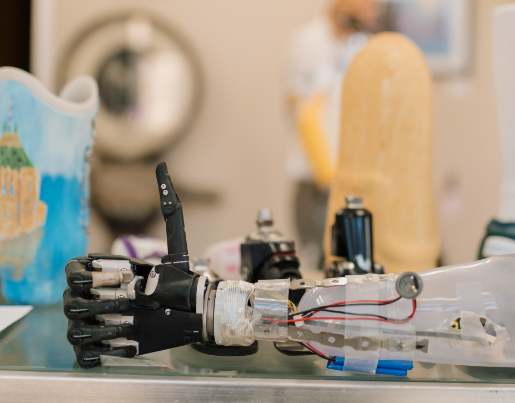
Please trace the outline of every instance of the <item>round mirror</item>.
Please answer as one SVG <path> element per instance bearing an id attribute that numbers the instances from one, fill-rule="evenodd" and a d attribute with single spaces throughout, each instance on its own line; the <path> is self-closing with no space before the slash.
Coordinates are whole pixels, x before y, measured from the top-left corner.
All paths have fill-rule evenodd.
<path id="1" fill-rule="evenodd" d="M 67 80 L 81 74 L 89 74 L 97 79 L 101 102 L 97 122 L 96 150 L 102 154 L 116 159 L 131 160 L 143 158 L 161 151 L 172 143 L 182 133 L 197 111 L 200 88 L 200 76 L 196 59 L 191 50 L 177 35 L 161 26 L 148 15 L 134 14 L 125 18 L 111 19 L 88 30 L 71 47 L 63 64 L 62 76 Z"/>

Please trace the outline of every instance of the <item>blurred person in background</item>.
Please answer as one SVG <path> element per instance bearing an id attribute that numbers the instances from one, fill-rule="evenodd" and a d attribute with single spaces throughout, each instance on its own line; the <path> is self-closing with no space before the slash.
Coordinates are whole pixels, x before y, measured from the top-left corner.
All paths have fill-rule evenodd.
<path id="1" fill-rule="evenodd" d="M 302 247 L 301 261 L 306 262 L 304 268 L 322 268 L 323 262 L 322 243 L 329 184 L 336 164 L 338 149 L 340 121 L 340 100 L 345 72 L 356 54 L 367 44 L 369 36 L 375 29 L 378 13 L 378 6 L 374 0 L 336 0 L 330 3 L 325 13 L 316 17 L 300 28 L 294 35 L 290 45 L 287 76 L 287 94 L 295 125 L 295 135 L 289 150 L 287 169 L 290 176 L 296 182 L 295 219 Z"/>

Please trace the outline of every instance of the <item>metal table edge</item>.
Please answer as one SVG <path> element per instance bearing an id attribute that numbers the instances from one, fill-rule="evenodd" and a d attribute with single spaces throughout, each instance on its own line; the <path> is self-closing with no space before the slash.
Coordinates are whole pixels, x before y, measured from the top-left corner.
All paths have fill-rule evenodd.
<path id="1" fill-rule="evenodd" d="M 29 402 L 33 403 L 35 396 L 40 401 L 58 402 L 70 400 L 81 401 L 80 396 L 84 397 L 84 401 L 91 402 L 93 390 L 96 402 L 108 401 L 112 403 L 113 398 L 124 398 L 127 402 L 140 401 L 144 397 L 149 401 L 170 401 L 172 396 L 177 399 L 171 401 L 205 402 L 207 398 L 209 402 L 278 401 L 312 402 L 316 399 L 341 397 L 352 398 L 357 401 L 381 398 L 382 403 L 401 402 L 434 401 L 438 399 L 456 402 L 484 402 L 485 398 L 501 401 L 515 401 L 515 385 L 510 384 L 480 383 L 394 382 L 331 380 L 240 378 L 204 377 L 173 377 L 149 375 L 149 376 L 55 372 L 17 371 L 0 371 L 0 403 L 3 397 L 9 397 L 8 401 Z"/>

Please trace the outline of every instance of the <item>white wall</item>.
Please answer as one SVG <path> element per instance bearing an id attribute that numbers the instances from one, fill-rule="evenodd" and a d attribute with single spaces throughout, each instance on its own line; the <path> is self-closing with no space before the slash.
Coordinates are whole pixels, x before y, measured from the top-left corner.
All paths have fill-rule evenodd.
<path id="1" fill-rule="evenodd" d="M 219 188 L 223 195 L 221 202 L 210 209 L 186 205 L 185 210 L 189 244 L 192 255 L 198 254 L 211 242 L 245 234 L 252 228 L 256 209 L 269 205 L 274 211 L 278 227 L 293 237 L 292 186 L 285 173 L 286 134 L 289 129 L 283 91 L 283 71 L 288 39 L 295 28 L 322 9 L 327 0 L 151 0 L 56 0 L 56 54 L 58 58 L 78 31 L 108 14 L 133 8 L 144 9 L 169 22 L 187 38 L 198 54 L 205 77 L 205 90 L 202 109 L 188 136 L 166 157 L 173 179 L 196 187 Z M 487 222 L 496 214 L 500 170 L 491 63 L 491 36 L 490 15 L 493 7 L 507 1 L 491 0 L 473 1 L 473 60 L 471 73 L 463 79 L 436 81 L 434 89 L 435 119 L 434 152 L 435 192 L 438 198 L 444 262 L 450 264 L 474 259 Z M 455 204 L 455 209 L 442 209 L 444 183 L 455 180 L 456 186 L 448 201 Z M 164 228 L 159 221 L 153 228 L 153 232 L 163 234 Z M 99 246 L 93 238 L 92 248 L 98 250 Z"/>
<path id="2" fill-rule="evenodd" d="M 293 212 L 291 208 L 291 184 L 285 173 L 286 137 L 290 130 L 283 88 L 286 50 L 291 33 L 298 26 L 321 10 L 327 0 L 266 0 L 252 1 L 230 0 L 156 0 L 152 1 L 106 0 L 56 0 L 56 55 L 58 59 L 77 33 L 109 14 L 132 9 L 144 9 L 170 24 L 188 40 L 198 54 L 204 75 L 205 88 L 201 110 L 190 132 L 165 158 L 174 181 L 196 188 L 218 189 L 222 196 L 220 202 L 210 208 L 194 205 L 184 205 L 190 255 L 199 255 L 206 246 L 212 242 L 246 234 L 253 228 L 258 207 L 269 207 L 273 209 L 277 225 L 285 234 L 294 237 Z M 161 219 L 153 227 L 152 232 L 164 236 L 164 226 Z M 91 230 L 103 242 L 107 241 L 97 226 Z M 98 250 L 103 247 L 93 239 L 89 248 Z"/>
<path id="3" fill-rule="evenodd" d="M 467 77 L 459 80 L 436 81 L 434 88 L 434 166 L 436 193 L 438 198 L 443 258 L 444 263 L 452 264 L 476 259 L 480 242 L 485 233 L 486 226 L 497 212 L 500 177 L 500 153 L 497 126 L 492 73 L 491 18 L 492 9 L 497 5 L 510 2 L 495 0 L 478 0 L 471 2 L 474 6 L 472 30 L 472 69 Z M 444 184 L 450 178 L 457 181 L 456 201 L 459 208 L 446 214 L 442 197 Z"/>

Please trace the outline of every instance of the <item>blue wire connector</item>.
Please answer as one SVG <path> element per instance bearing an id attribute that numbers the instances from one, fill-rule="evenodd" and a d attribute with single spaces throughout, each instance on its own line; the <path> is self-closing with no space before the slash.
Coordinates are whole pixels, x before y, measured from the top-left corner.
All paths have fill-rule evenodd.
<path id="1" fill-rule="evenodd" d="M 413 368 L 413 361 L 389 360 L 379 360 L 377 365 L 376 374 L 383 375 L 403 376 L 407 376 L 407 371 Z M 335 357 L 335 363 L 328 361 L 327 366 L 328 369 L 343 371 L 344 363 L 346 358 L 340 357 Z"/>

